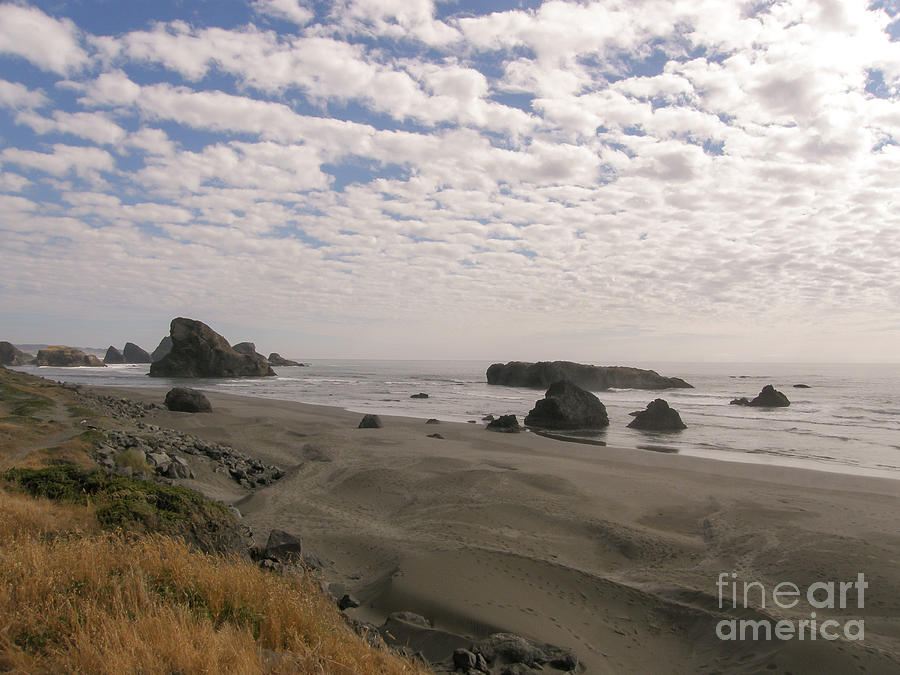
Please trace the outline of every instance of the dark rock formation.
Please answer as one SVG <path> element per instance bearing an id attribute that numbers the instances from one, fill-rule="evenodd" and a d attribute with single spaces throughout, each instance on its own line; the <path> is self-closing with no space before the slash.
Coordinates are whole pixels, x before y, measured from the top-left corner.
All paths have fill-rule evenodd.
<path id="1" fill-rule="evenodd" d="M 656 399 L 649 403 L 645 411 L 639 411 L 633 420 L 626 426 L 636 429 L 654 431 L 674 431 L 688 428 L 681 419 L 679 413 L 670 407 L 665 399 Z"/>
<path id="2" fill-rule="evenodd" d="M 567 380 L 586 390 L 597 391 L 612 388 L 659 389 L 676 388 L 693 388 L 690 384 L 679 378 L 661 376 L 654 371 L 628 367 L 614 366 L 592 366 L 563 361 L 531 363 L 521 362 L 497 363 L 490 366 L 486 374 L 488 384 L 536 388 L 545 388 L 557 381 Z"/>
<path id="3" fill-rule="evenodd" d="M 426 399 L 430 396 L 426 393 L 417 393 L 419 394 L 414 394 L 409 397 L 412 399 Z"/>
<path id="4" fill-rule="evenodd" d="M 367 414 L 363 418 L 359 424 L 357 428 L 382 428 L 382 423 L 378 415 Z"/>
<path id="5" fill-rule="evenodd" d="M 152 359 L 150 354 L 136 344 L 127 341 L 122 352 L 126 363 L 151 363 Z"/>
<path id="6" fill-rule="evenodd" d="M 790 401 L 782 392 L 778 391 L 771 385 L 766 385 L 754 399 L 750 400 L 745 397 L 736 398 L 729 402 L 732 405 L 737 405 L 757 407 L 786 407 L 790 405 Z"/>
<path id="7" fill-rule="evenodd" d="M 267 359 L 272 366 L 285 366 L 306 367 L 306 364 L 283 358 L 279 353 L 271 353 Z"/>
<path id="8" fill-rule="evenodd" d="M 435 418 L 428 418 L 425 423 L 428 424 L 440 424 L 439 420 Z"/>
<path id="9" fill-rule="evenodd" d="M 267 542 L 261 553 L 262 557 L 271 559 L 286 564 L 295 564 L 301 560 L 302 548 L 301 540 L 297 537 L 280 529 L 273 529 L 270 532 Z"/>
<path id="10" fill-rule="evenodd" d="M 171 411 L 175 411 L 192 413 L 207 412 L 212 412 L 212 407 L 206 396 L 201 392 L 194 389 L 182 387 L 178 387 L 171 389 L 166 395 L 165 402 L 166 407 Z"/>
<path id="11" fill-rule="evenodd" d="M 496 633 L 474 645 L 473 652 L 481 655 L 495 667 L 502 664 L 522 664 L 530 668 L 540 667 L 546 665 L 558 670 L 569 672 L 578 669 L 578 658 L 571 650 L 546 644 L 535 643 L 521 636 L 509 633 Z"/>
<path id="12" fill-rule="evenodd" d="M 26 364 L 35 358 L 23 352 L 7 341 L 2 341 L 0 344 L 0 365 L 20 366 Z"/>
<path id="13" fill-rule="evenodd" d="M 445 437 L 444 437 L 439 433 L 435 433 L 431 434 L 428 434 L 427 437 L 437 439 L 443 440 Z"/>
<path id="14" fill-rule="evenodd" d="M 521 431 L 521 428 L 515 415 L 510 414 L 508 415 L 503 415 L 489 423 L 486 428 L 487 430 L 492 431 L 506 433 L 517 433 Z"/>
<path id="15" fill-rule="evenodd" d="M 225 339 L 202 322 L 185 318 L 175 318 L 171 323 L 172 351 L 160 360 L 152 363 L 150 369 L 150 377 L 242 377 L 274 376 L 275 373 L 264 358 L 240 353 L 231 348 Z"/>
<path id="16" fill-rule="evenodd" d="M 70 367 L 86 366 L 93 367 L 106 367 L 96 356 L 86 354 L 82 351 L 74 348 L 62 346 L 52 346 L 40 350 L 33 363 L 39 366 Z"/>
<path id="17" fill-rule="evenodd" d="M 524 422 L 526 426 L 544 429 L 566 430 L 579 429 L 599 429 L 609 425 L 609 420 L 604 404 L 594 395 L 565 379 L 552 384 L 545 394 L 545 398 L 536 402 L 534 407 L 525 418 Z"/>
<path id="18" fill-rule="evenodd" d="M 359 601 L 353 596 L 349 594 L 344 594 L 338 601 L 338 608 L 342 611 L 346 609 L 356 608 L 360 606 Z"/>
<path id="19" fill-rule="evenodd" d="M 151 362 L 159 361 L 171 351 L 172 347 L 172 341 L 170 336 L 165 336 L 160 342 L 156 349 L 151 353 Z"/>
<path id="20" fill-rule="evenodd" d="M 126 363 L 125 357 L 114 346 L 110 346 L 107 351 L 104 357 L 103 362 L 105 364 L 122 364 Z"/>
<path id="21" fill-rule="evenodd" d="M 749 405 L 756 407 L 786 407 L 790 405 L 790 402 L 784 394 L 778 391 L 771 385 L 765 385 L 757 397 L 750 401 Z"/>
<path id="22" fill-rule="evenodd" d="M 793 387 L 796 388 L 808 389 L 812 387 L 810 385 L 799 383 L 801 384 L 794 384 Z"/>
<path id="23" fill-rule="evenodd" d="M 265 358 L 255 350 L 255 344 L 251 342 L 245 342 L 238 343 L 232 346 L 232 349 L 239 353 L 251 356 L 257 356 L 261 358 Z"/>

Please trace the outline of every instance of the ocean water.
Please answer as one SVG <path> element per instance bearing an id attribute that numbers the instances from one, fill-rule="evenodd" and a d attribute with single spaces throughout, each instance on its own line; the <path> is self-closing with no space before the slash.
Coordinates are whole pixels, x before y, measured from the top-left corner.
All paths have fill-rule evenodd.
<path id="1" fill-rule="evenodd" d="M 853 364 L 629 363 L 689 381 L 695 388 L 656 392 L 630 389 L 596 392 L 608 410 L 611 426 L 596 437 L 612 446 L 759 463 L 900 478 L 900 364 Z M 423 361 L 313 360 L 308 367 L 277 367 L 278 377 L 190 381 L 190 386 L 211 391 L 335 406 L 352 411 L 478 423 L 485 414 L 516 414 L 521 421 L 544 391 L 486 384 L 485 372 L 490 361 Z M 136 386 L 184 386 L 184 381 L 148 377 L 148 365 L 126 365 L 103 368 L 17 368 L 55 380 L 91 385 Z M 629 412 L 643 408 L 655 397 L 665 398 L 681 415 L 688 428 L 676 433 L 650 433 L 628 429 Z M 728 405 L 732 397 L 754 397 L 765 384 L 772 384 L 792 400 L 789 408 L 762 409 Z M 428 399 L 410 399 L 411 394 L 428 393 Z M 810 385 L 809 389 L 793 388 L 798 383 Z"/>

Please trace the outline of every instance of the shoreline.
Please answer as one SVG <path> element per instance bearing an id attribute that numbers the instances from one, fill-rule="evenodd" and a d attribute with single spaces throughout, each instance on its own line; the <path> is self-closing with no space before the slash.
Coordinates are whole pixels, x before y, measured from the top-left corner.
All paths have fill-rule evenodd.
<path id="1" fill-rule="evenodd" d="M 644 465 L 654 460 L 643 461 L 638 458 L 643 455 L 667 455 L 674 458 L 673 462 L 663 464 L 666 469 L 676 469 L 683 463 L 681 468 L 753 479 L 779 480 L 772 470 L 785 470 L 790 476 L 799 471 L 797 478 L 805 484 L 813 484 L 815 477 L 799 478 L 803 473 L 822 474 L 850 479 L 886 481 L 889 488 L 897 489 L 889 484 L 900 481 L 900 472 L 862 468 L 843 465 L 833 467 L 825 462 L 818 463 L 812 460 L 766 454 L 707 450 L 695 453 L 681 449 L 674 451 L 652 447 L 582 443 L 531 431 L 522 431 L 518 437 L 539 437 L 547 440 L 617 453 L 617 458 L 628 462 L 629 458 L 618 453 L 631 453 L 638 464 Z M 280 406 L 296 406 L 299 412 L 332 416 L 347 416 L 357 421 L 370 411 L 263 396 L 248 396 L 203 389 L 207 397 L 246 403 L 267 402 Z M 109 385 L 94 385 L 80 384 L 76 386 L 102 393 L 114 393 L 122 397 L 161 404 L 170 387 L 152 385 L 136 387 Z M 374 413 L 385 420 L 394 420 L 404 424 L 421 424 L 427 417 Z M 441 424 L 484 431 L 485 423 L 479 420 L 474 423 L 467 422 L 440 420 Z M 664 446 L 666 435 L 648 435 L 646 446 Z M 705 470 L 702 465 L 708 462 L 717 470 Z M 862 488 L 861 484 L 853 480 L 851 485 Z M 745 467 L 729 469 L 730 464 Z"/>
<path id="2" fill-rule="evenodd" d="M 862 662 L 872 673 L 900 669 L 900 573 L 893 561 L 900 557 L 900 539 L 895 520 L 900 503 L 896 480 L 604 446 L 590 446 L 544 438 L 533 433 L 495 434 L 478 424 L 451 422 L 425 426 L 425 419 L 382 415 L 383 429 L 357 429 L 361 413 L 315 404 L 206 392 L 214 412 L 188 415 L 155 409 L 145 422 L 229 445 L 287 471 L 285 477 L 265 488 L 217 493 L 238 508 L 260 539 L 275 527 L 298 533 L 307 549 L 324 561 L 324 578 L 344 585 L 363 605 L 350 616 L 378 623 L 392 611 L 412 611 L 430 618 L 439 629 L 473 634 L 500 629 L 573 649 L 590 672 L 652 672 L 667 662 L 670 672 L 755 672 L 772 667 L 785 671 L 856 669 Z M 723 570 L 771 588 L 784 580 L 806 587 L 815 582 L 853 579 L 860 570 L 871 580 L 870 603 L 862 611 L 868 622 L 865 642 L 722 642 L 714 628 L 723 617 L 771 615 L 771 607 L 729 610 L 716 607 L 716 579 Z M 160 404 L 167 387 L 84 387 L 98 393 Z M 846 612 L 819 610 L 820 619 L 847 620 Z M 808 617 L 807 613 L 779 612 L 793 619 Z M 202 481 L 184 482 L 203 491 Z M 426 437 L 437 430 L 444 440 Z"/>

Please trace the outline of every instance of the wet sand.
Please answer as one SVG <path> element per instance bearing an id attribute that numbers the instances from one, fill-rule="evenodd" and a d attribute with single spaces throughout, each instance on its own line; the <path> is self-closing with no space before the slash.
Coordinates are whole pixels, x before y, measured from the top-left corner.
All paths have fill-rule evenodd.
<path id="1" fill-rule="evenodd" d="M 362 416 L 335 408 L 208 393 L 215 412 L 195 415 L 158 410 L 146 422 L 224 443 L 289 471 L 278 483 L 251 493 L 229 481 L 197 471 L 198 479 L 187 484 L 238 507 L 260 540 L 274 527 L 300 534 L 306 549 L 326 562 L 325 578 L 343 583 L 363 604 L 353 615 L 379 624 L 391 611 L 410 610 L 432 619 L 437 627 L 476 636 L 503 630 L 574 649 L 589 673 L 713 673 L 900 672 L 900 481 L 571 443 L 530 434 L 487 433 L 482 423 L 425 425 L 425 419 L 382 416 L 383 429 L 356 429 Z M 722 641 L 716 627 L 722 620 L 809 620 L 813 611 L 819 624 L 833 618 L 841 639 Z M 861 609 L 851 588 L 846 609 L 810 607 L 805 592 L 815 582 L 854 582 L 862 572 L 868 584 Z M 731 586 L 723 585 L 724 603 L 720 610 L 716 581 L 724 571 L 727 582 L 758 582 L 768 595 L 763 609 L 757 584 L 750 593 L 750 608 L 732 608 Z M 802 594 L 795 608 L 782 609 L 773 602 L 772 591 L 781 581 L 796 584 Z M 102 392 L 161 404 L 165 389 L 97 388 Z M 850 620 L 864 620 L 864 640 L 846 640 L 844 630 Z"/>

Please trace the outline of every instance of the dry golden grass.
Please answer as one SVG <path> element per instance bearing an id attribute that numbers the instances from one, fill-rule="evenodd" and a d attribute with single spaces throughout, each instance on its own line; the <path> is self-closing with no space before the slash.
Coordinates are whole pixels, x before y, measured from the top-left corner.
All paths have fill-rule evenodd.
<path id="1" fill-rule="evenodd" d="M 428 672 L 382 649 L 373 649 L 347 627 L 332 602 L 325 597 L 312 578 L 275 576 L 239 559 L 205 555 L 193 551 L 181 541 L 153 534 L 135 540 L 111 533 L 48 537 L 49 509 L 28 510 L 19 499 L 3 493 L 2 544 L 0 548 L 0 614 L 4 619 L 0 632 L 0 669 L 34 673 L 343 673 L 355 675 Z M 28 524 L 18 527 L 10 524 L 25 513 Z M 72 524 L 79 524 L 80 515 L 72 515 Z"/>
<path id="2" fill-rule="evenodd" d="M 8 490 L 0 479 L 0 672 L 15 673 L 208 674 L 305 673 L 360 675 L 426 674 L 429 670 L 398 657 L 384 648 L 373 648 L 347 626 L 333 602 L 325 597 L 314 578 L 276 576 L 238 558 L 199 554 L 181 540 L 155 534 L 112 533 L 101 531 L 96 507 L 56 502 Z M 55 416 L 71 396 L 64 389 L 0 369 L 0 466 L 38 467 L 66 462 L 89 468 L 92 464 L 87 452 L 91 440 L 69 421 Z M 37 419 L 32 413 L 46 414 L 47 419 Z"/>

